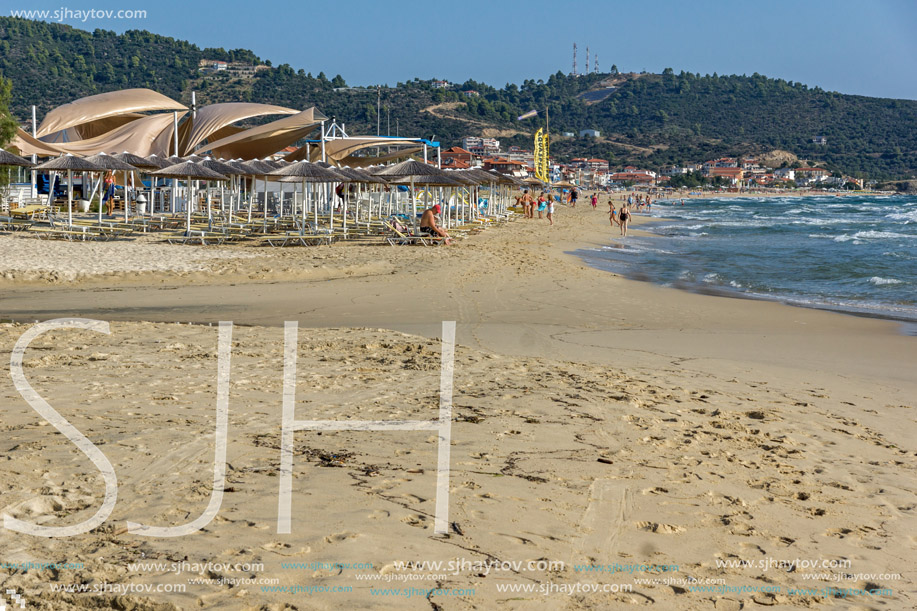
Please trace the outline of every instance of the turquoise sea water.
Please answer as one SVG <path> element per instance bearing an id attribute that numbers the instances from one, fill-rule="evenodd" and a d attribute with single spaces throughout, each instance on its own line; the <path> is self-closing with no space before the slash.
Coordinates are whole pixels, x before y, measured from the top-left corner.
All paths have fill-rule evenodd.
<path id="1" fill-rule="evenodd" d="M 684 206 L 663 202 L 653 205 L 652 217 L 664 219 L 645 227 L 655 236 L 611 241 L 618 228 L 609 233 L 609 245 L 600 249 L 577 251 L 590 265 L 635 278 L 693 291 L 722 293 L 776 300 L 792 304 L 917 322 L 917 196 L 861 196 L 837 197 L 832 195 L 815 197 L 702 199 L 686 200 Z"/>

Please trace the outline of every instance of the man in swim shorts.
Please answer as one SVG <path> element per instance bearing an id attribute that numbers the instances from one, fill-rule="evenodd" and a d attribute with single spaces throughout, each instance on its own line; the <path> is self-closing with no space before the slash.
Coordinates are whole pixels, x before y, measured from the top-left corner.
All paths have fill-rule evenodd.
<path id="1" fill-rule="evenodd" d="M 451 239 L 447 232 L 437 226 L 435 216 L 441 212 L 441 207 L 438 203 L 433 206 L 425 210 L 422 215 L 420 223 L 420 233 L 433 237 L 440 237 L 445 238 L 445 244 L 451 244 Z"/>

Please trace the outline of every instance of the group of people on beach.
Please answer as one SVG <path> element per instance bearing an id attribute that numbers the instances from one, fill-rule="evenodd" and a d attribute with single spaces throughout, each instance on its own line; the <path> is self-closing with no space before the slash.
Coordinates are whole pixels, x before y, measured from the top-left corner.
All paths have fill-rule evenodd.
<path id="1" fill-rule="evenodd" d="M 550 195 L 543 192 L 539 195 L 537 199 L 526 189 L 522 194 L 516 198 L 517 204 L 523 208 L 524 218 L 533 218 L 537 208 L 538 218 L 541 219 L 546 217 L 550 224 L 554 226 L 554 202 Z"/>
<path id="2" fill-rule="evenodd" d="M 629 224 L 631 220 L 631 212 L 629 208 L 630 204 L 629 201 L 622 203 L 620 210 L 616 210 L 613 200 L 609 199 L 608 203 L 609 207 L 609 220 L 612 227 L 616 225 L 620 228 L 622 237 L 626 237 Z"/>

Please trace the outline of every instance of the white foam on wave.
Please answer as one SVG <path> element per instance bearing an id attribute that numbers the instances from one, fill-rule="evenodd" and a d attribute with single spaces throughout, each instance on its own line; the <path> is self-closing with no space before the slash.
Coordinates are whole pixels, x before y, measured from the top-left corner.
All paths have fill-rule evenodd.
<path id="1" fill-rule="evenodd" d="M 841 242 L 854 241 L 854 243 L 861 243 L 862 240 L 873 239 L 889 239 L 912 238 L 917 237 L 915 236 L 892 232 L 868 230 L 857 232 L 853 234 L 843 234 L 833 237 L 834 241 Z"/>
<path id="2" fill-rule="evenodd" d="M 707 227 L 707 224 L 695 224 L 693 225 L 671 225 L 665 228 L 670 229 L 675 229 L 694 230 L 701 229 Z"/>
<path id="3" fill-rule="evenodd" d="M 892 239 L 916 237 L 908 235 L 894 232 L 869 230 L 855 233 L 853 237 L 857 239 Z"/>
<path id="4" fill-rule="evenodd" d="M 903 221 L 905 225 L 917 221 L 917 210 L 912 210 L 912 211 L 900 213 L 894 213 L 886 215 L 885 218 L 897 221 Z"/>
<path id="5" fill-rule="evenodd" d="M 810 225 L 819 226 L 840 224 L 857 222 L 859 219 L 844 217 L 836 218 L 827 219 L 823 218 L 797 219 L 791 221 L 790 224 L 797 225 Z"/>
<path id="6" fill-rule="evenodd" d="M 891 285 L 900 284 L 903 282 L 897 279 L 891 278 L 882 278 L 877 276 L 873 276 L 867 280 L 872 284 L 879 286 L 884 285 Z"/>

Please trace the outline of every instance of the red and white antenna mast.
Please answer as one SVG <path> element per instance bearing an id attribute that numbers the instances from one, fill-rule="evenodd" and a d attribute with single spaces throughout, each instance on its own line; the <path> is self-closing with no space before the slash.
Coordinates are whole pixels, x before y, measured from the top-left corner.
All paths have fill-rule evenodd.
<path id="1" fill-rule="evenodd" d="M 590 56 L 589 46 L 587 44 L 586 51 L 586 58 L 584 74 L 587 75 L 589 74 Z"/>

